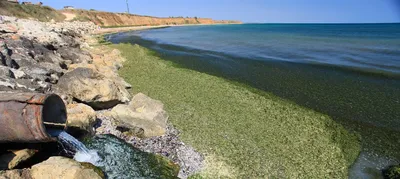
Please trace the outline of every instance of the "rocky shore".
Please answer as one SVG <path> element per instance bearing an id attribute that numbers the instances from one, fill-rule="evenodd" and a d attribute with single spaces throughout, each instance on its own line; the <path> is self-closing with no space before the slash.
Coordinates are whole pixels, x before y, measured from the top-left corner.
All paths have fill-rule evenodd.
<path id="1" fill-rule="evenodd" d="M 199 171 L 203 166 L 203 156 L 195 151 L 192 147 L 184 144 L 179 138 L 179 132 L 168 121 L 168 112 L 164 110 L 164 106 L 162 102 L 151 98 L 142 93 L 136 94 L 131 94 L 130 89 L 135 87 L 135 84 L 129 84 L 118 75 L 118 70 L 123 67 L 124 59 L 118 50 L 99 44 L 94 35 L 100 27 L 88 22 L 75 22 L 47 23 L 5 16 L 3 16 L 0 25 L 0 48 L 1 52 L 0 77 L 0 91 L 12 93 L 19 92 L 53 93 L 62 97 L 67 108 L 68 118 L 68 132 L 77 137 L 88 137 L 98 134 L 112 134 L 124 140 L 138 149 L 166 157 L 180 166 L 179 177 L 185 178 Z M 0 178 L 89 178 L 103 178 L 104 174 L 87 164 L 77 162 L 68 158 L 61 152 L 56 151 L 43 154 L 43 148 L 9 148 L 4 143 L 0 152 L 0 171 Z M 43 157 L 34 157 L 40 153 Z"/>

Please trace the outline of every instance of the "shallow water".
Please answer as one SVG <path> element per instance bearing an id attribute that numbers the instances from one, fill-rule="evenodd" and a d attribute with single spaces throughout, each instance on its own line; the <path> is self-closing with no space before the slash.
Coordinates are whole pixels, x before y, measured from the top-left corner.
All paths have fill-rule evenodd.
<path id="1" fill-rule="evenodd" d="M 131 32 L 116 34 L 108 36 L 111 42 L 116 43 L 122 42 L 135 43 L 157 51 L 161 58 L 175 62 L 181 66 L 243 83 L 262 90 L 266 91 L 304 106 L 329 115 L 348 129 L 359 134 L 361 138 L 363 148 L 359 158 L 350 170 L 350 178 L 376 177 L 382 168 L 398 162 L 400 158 L 400 134 L 400 60 L 400 24 L 359 24 L 343 25 L 337 24 L 329 25 L 269 24 L 265 25 L 255 24 L 233 25 L 186 27 L 178 27 L 138 32 Z"/>
<path id="2" fill-rule="evenodd" d="M 100 167 L 106 174 L 107 178 L 111 179 L 115 179 L 148 178 L 176 178 L 179 171 L 179 167 L 169 161 L 162 158 L 149 153 L 143 152 L 133 147 L 129 144 L 122 140 L 114 136 L 110 135 L 99 135 L 85 142 L 89 149 L 94 150 L 98 152 L 102 159 Z"/>
<path id="3" fill-rule="evenodd" d="M 79 162 L 87 162 L 101 168 L 108 179 L 115 179 L 148 178 L 177 178 L 179 167 L 163 157 L 140 151 L 124 141 L 112 135 L 99 135 L 87 140 L 86 143 L 87 147 L 81 142 L 66 132 L 57 132 L 59 141 L 64 145 L 66 149 L 71 150 L 71 149 L 75 151 L 74 159 Z"/>

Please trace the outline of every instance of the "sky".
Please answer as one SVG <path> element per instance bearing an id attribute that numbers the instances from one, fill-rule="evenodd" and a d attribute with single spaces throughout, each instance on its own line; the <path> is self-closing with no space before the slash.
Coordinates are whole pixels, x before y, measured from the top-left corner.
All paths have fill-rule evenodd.
<path id="1" fill-rule="evenodd" d="M 246 23 L 349 23 L 371 23 L 394 22 L 400 22 L 400 0 L 129 0 L 130 13 L 136 14 L 163 17 L 175 16 L 206 17 L 221 20 L 240 20 Z M 40 0 L 46 5 L 59 9 L 67 5 L 73 6 L 77 8 L 92 9 L 114 12 L 126 12 L 126 0 Z M 38 2 L 38 0 L 30 0 L 33 2 Z"/>

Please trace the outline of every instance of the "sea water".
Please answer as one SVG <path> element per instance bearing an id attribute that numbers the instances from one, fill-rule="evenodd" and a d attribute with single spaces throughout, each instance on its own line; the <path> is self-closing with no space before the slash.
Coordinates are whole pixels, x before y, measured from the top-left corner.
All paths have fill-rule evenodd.
<path id="1" fill-rule="evenodd" d="M 183 67 L 237 81 L 276 95 L 330 116 L 347 129 L 361 135 L 362 153 L 349 172 L 351 178 L 372 178 L 380 174 L 382 169 L 391 165 L 400 163 L 400 127 L 400 24 L 242 24 L 234 25 L 191 26 L 121 33 L 106 36 L 113 43 L 127 42 L 141 45 L 156 51 L 162 58 L 176 63 Z"/>

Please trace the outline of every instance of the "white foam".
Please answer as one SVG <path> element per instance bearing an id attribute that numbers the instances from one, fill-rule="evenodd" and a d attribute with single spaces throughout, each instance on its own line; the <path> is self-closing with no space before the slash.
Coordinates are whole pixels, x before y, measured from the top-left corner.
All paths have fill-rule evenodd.
<path id="1" fill-rule="evenodd" d="M 79 162 L 87 162 L 92 164 L 96 166 L 101 166 L 101 159 L 97 152 L 94 150 L 89 150 L 89 152 L 83 151 L 79 151 L 75 154 L 74 159 Z"/>

